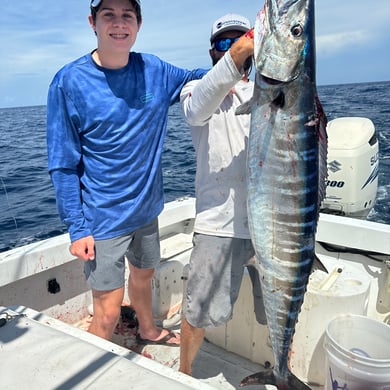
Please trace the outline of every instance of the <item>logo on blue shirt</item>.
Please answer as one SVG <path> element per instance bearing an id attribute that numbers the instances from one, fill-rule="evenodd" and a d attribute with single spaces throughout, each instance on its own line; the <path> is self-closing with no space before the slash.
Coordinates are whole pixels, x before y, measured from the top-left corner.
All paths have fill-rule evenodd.
<path id="1" fill-rule="evenodd" d="M 140 97 L 140 99 L 142 102 L 143 103 L 147 103 L 153 100 L 154 97 L 152 93 L 149 93 L 145 94 L 146 95 Z"/>

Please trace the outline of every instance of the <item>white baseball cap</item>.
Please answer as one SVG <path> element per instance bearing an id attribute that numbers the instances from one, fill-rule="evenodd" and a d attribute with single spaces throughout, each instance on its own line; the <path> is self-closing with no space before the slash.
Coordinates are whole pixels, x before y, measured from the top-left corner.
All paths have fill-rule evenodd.
<path id="1" fill-rule="evenodd" d="M 213 23 L 211 31 L 210 42 L 212 43 L 217 35 L 221 34 L 223 32 L 232 30 L 236 30 L 246 32 L 251 29 L 251 25 L 248 19 L 240 15 L 236 14 L 230 13 L 218 19 Z"/>

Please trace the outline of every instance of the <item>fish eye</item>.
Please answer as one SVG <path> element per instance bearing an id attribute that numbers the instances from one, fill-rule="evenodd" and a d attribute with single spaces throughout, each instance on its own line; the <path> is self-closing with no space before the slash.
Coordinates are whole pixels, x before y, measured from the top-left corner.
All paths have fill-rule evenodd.
<path id="1" fill-rule="evenodd" d="M 293 26 L 290 31 L 291 31 L 291 32 L 294 37 L 299 37 L 301 36 L 303 32 L 303 28 L 302 27 L 300 24 L 296 24 L 298 25 Z"/>

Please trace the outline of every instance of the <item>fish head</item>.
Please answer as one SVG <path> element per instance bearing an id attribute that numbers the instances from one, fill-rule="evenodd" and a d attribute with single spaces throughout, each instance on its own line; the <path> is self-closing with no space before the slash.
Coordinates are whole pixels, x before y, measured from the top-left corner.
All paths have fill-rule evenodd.
<path id="1" fill-rule="evenodd" d="M 281 82 L 288 82 L 298 78 L 305 68 L 305 64 L 309 57 L 313 57 L 315 52 L 314 45 L 314 0 L 266 0 L 263 10 L 258 13 L 255 24 L 254 40 L 256 72 L 269 79 Z"/>

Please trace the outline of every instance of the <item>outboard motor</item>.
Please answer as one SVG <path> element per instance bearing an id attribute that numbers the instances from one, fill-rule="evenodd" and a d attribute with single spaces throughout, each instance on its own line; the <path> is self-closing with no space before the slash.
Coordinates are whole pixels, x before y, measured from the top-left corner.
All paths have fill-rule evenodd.
<path id="1" fill-rule="evenodd" d="M 328 175 L 326 182 L 326 196 L 321 206 L 321 212 L 359 218 L 365 218 L 375 204 L 378 184 L 379 152 L 379 146 L 373 122 L 369 118 L 357 117 L 341 117 L 328 122 L 327 128 L 328 138 L 328 155 L 327 159 Z"/>

